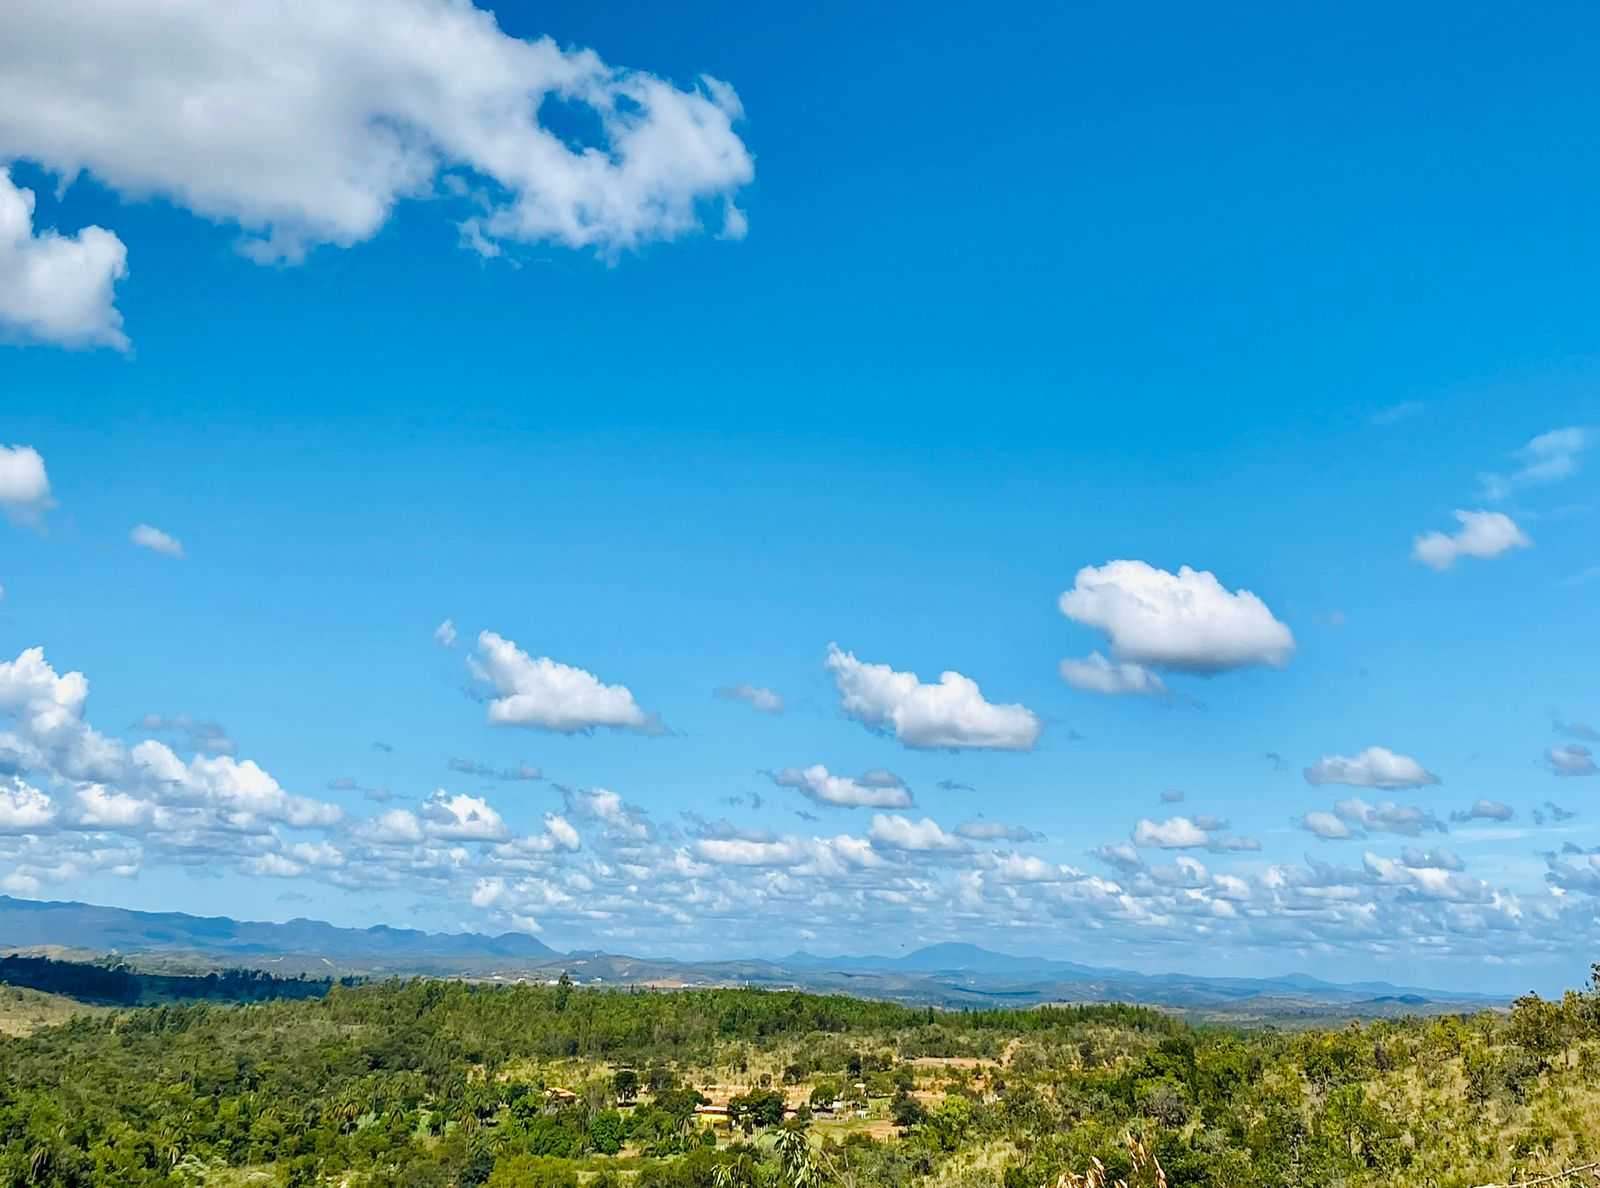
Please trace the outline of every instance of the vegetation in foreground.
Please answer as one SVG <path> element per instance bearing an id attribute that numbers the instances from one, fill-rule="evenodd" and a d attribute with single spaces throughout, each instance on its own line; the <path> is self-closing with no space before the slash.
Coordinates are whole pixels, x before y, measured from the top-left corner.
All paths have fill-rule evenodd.
<path id="1" fill-rule="evenodd" d="M 205 1003 L 77 1014 L 30 1036 L 0 1039 L 0 1183 L 14 1185 L 489 1185 L 493 1188 L 1020 1188 L 1117 1182 L 1154 1185 L 1456 1188 L 1528 1178 L 1595 1159 L 1600 1140 L 1600 966 L 1593 988 L 1552 1003 L 1528 996 L 1508 1014 L 1405 1020 L 1286 1034 L 1192 1027 L 1162 1013 L 1120 1005 L 951 1014 L 841 997 L 747 990 L 648 992 L 415 981 L 329 989 L 325 997 L 227 1006 Z"/>

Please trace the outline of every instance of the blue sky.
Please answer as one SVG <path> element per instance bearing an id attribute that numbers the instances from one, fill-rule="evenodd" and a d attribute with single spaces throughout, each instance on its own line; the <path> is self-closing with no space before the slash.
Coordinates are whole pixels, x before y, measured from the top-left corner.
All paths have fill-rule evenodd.
<path id="1" fill-rule="evenodd" d="M 553 945 L 692 955 L 877 950 L 951 938 L 1152 969 L 1304 970 L 1512 990 L 1580 981 L 1600 930 L 1595 687 L 1597 328 L 1592 14 L 1579 9 L 1225 10 L 887 6 L 776 15 L 744 7 L 498 6 L 498 28 L 422 0 L 389 14 L 346 0 L 318 27 L 285 31 L 180 5 L 167 23 L 24 6 L 29 54 L 0 58 L 0 320 L 1 688 L 0 876 L 8 893 L 268 918 L 537 931 Z M 935 686 L 947 670 L 976 682 L 983 702 L 879 690 L 852 704 L 854 669 L 828 668 L 829 646 Z M 822 767 L 876 806 L 821 805 L 795 786 Z M 1122 694 L 1069 684 L 1059 664 L 1099 652 Z M 781 713 L 714 694 L 742 684 L 781 694 Z M 251 58 L 298 55 L 304 94 Z M 480 632 L 515 645 L 497 686 Z M 450 769 L 450 760 L 542 773 L 521 781 Z M 179 541 L 181 557 L 133 543 L 138 524 Z M 198 735 L 145 716 L 219 725 Z"/>

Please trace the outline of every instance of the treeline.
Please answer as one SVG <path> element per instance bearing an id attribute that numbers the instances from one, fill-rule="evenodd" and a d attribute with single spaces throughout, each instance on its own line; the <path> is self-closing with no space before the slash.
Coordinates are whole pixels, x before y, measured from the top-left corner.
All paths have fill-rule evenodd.
<path id="1" fill-rule="evenodd" d="M 840 997 L 747 990 L 656 992 L 526 986 L 497 988 L 421 980 L 329 989 L 321 998 L 234 1006 L 192 1002 L 85 1017 L 0 1046 L 0 1185 L 194 1184 L 216 1177 L 219 1169 L 270 1166 L 280 1185 L 574 1187 L 689 1188 L 1025 1188 L 1071 1183 L 1095 1161 L 1138 1184 L 1158 1159 L 1169 1188 L 1451 1188 L 1530 1177 L 1591 1155 L 1600 1144 L 1600 986 L 1551 1002 L 1528 996 L 1509 1013 L 1401 1021 L 1291 1034 L 1196 1029 L 1160 1013 L 1124 1005 L 952 1014 Z M 809 1116 L 870 1103 L 894 1137 L 807 1141 Z M 735 1130 L 717 1135 L 697 1112 L 705 1085 L 747 1085 L 727 1102 Z M 783 1085 L 800 1086 L 798 1114 L 785 1110 Z M 990 1060 L 928 1064 L 919 1057 L 972 1055 Z"/>
<path id="2" fill-rule="evenodd" d="M 255 969 L 230 969 L 199 975 L 162 974 L 139 971 L 121 963 L 61 961 L 39 956 L 0 955 L 0 983 L 35 989 L 101 1005 L 130 1006 L 180 1000 L 204 1000 L 241 1003 L 322 997 L 335 984 L 332 979 L 285 978 Z M 346 985 L 354 984 L 354 979 L 343 979 Z"/>

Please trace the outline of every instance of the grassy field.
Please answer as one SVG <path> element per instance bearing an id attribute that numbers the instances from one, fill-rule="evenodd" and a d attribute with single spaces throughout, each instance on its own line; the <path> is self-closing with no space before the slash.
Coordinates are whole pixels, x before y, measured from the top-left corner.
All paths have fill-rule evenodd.
<path id="1" fill-rule="evenodd" d="M 42 1028 L 64 1022 L 75 1015 L 100 1012 L 103 1008 L 85 1005 L 70 998 L 29 989 L 0 984 L 0 1035 L 19 1036 L 31 1035 Z"/>

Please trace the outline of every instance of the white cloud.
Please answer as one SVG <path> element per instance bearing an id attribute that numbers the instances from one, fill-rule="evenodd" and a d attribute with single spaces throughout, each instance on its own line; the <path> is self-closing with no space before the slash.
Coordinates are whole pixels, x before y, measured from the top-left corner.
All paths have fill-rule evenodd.
<path id="1" fill-rule="evenodd" d="M 1546 753 L 1546 759 L 1552 771 L 1559 776 L 1572 777 L 1594 775 L 1598 769 L 1590 748 L 1577 744 L 1569 744 L 1564 746 L 1549 748 Z"/>
<path id="2" fill-rule="evenodd" d="M 1451 820 L 1460 823 L 1466 823 L 1476 820 L 1487 820 L 1501 822 L 1510 821 L 1516 815 L 1511 807 L 1501 802 L 1480 798 L 1467 810 L 1451 813 Z"/>
<path id="3" fill-rule="evenodd" d="M 994 704 L 985 700 L 976 681 L 952 670 L 942 673 L 938 684 L 922 684 L 914 673 L 897 671 L 885 664 L 866 663 L 830 643 L 826 666 L 833 672 L 844 712 L 869 726 L 891 730 L 904 745 L 918 749 L 973 749 L 1032 750 L 1041 729 L 1040 720 L 1021 704 Z"/>
<path id="4" fill-rule="evenodd" d="M 97 226 L 84 227 L 71 237 L 33 226 L 34 192 L 14 185 L 8 168 L 0 165 L 0 332 L 31 341 L 74 347 L 108 346 L 121 350 L 129 346 L 114 302 L 114 285 L 127 274 L 125 246 L 115 234 Z M 20 31 L 8 13 L 8 35 L 0 46 L 0 96 L 7 91 L 5 45 L 16 49 Z M 19 101 L 37 110 L 49 102 L 37 95 L 23 100 L 0 98 L 0 105 Z M 8 115 L 0 111 L 0 155 L 6 152 Z"/>
<path id="5" fill-rule="evenodd" d="M 1371 746 L 1353 757 L 1327 756 L 1304 769 L 1304 778 L 1311 785 L 1337 784 L 1391 790 L 1413 788 L 1440 783 L 1439 778 L 1413 759 L 1380 746 Z"/>
<path id="6" fill-rule="evenodd" d="M 703 838 L 693 844 L 694 853 L 702 860 L 719 865 L 752 866 L 793 866 L 804 860 L 807 854 L 791 840 L 756 840 L 740 838 Z"/>
<path id="7" fill-rule="evenodd" d="M 16 523 L 37 524 L 47 510 L 53 506 L 50 485 L 42 457 L 34 448 L 27 446 L 0 446 L 0 510 Z M 0 275 L 0 288 L 5 283 Z"/>
<path id="8" fill-rule="evenodd" d="M 1082 660 L 1063 659 L 1060 663 L 1060 674 L 1067 683 L 1080 690 L 1110 695 L 1130 694 L 1149 696 L 1164 696 L 1167 692 L 1167 687 L 1160 677 L 1141 664 L 1109 661 L 1097 650 Z"/>
<path id="9" fill-rule="evenodd" d="M 201 216 L 246 229 L 245 252 L 257 260 L 294 260 L 319 243 L 347 246 L 373 237 L 401 199 L 465 193 L 464 237 L 487 243 L 553 243 L 609 255 L 697 231 L 713 209 L 729 234 L 745 228 L 732 196 L 753 177 L 753 158 L 732 128 L 743 112 L 731 86 L 707 76 L 683 90 L 651 74 L 610 67 L 592 51 L 507 36 L 489 12 L 455 0 L 323 0 L 290 20 L 267 0 L 220 4 L 204 0 L 19 0 L 7 9 L 7 37 L 0 41 L 0 156 L 29 158 L 68 177 L 83 169 L 132 198 L 159 195 Z M 576 109 L 599 133 L 592 143 L 576 144 L 541 123 L 548 102 Z"/>
<path id="10" fill-rule="evenodd" d="M 581 791 L 567 790 L 564 795 L 570 812 L 581 817 L 600 821 L 617 841 L 630 844 L 642 843 L 650 840 L 653 831 L 641 811 L 625 803 L 616 792 L 603 788 L 594 788 Z"/>
<path id="11" fill-rule="evenodd" d="M 491 724 L 524 726 L 566 733 L 582 732 L 601 726 L 650 732 L 658 727 L 637 704 L 626 686 L 604 684 L 591 673 L 544 657 L 532 658 L 513 642 L 487 630 L 478 635 L 478 656 L 468 659 L 473 672 L 499 695 L 489 700 L 488 719 Z"/>
<path id="12" fill-rule="evenodd" d="M 1356 833 L 1338 816 L 1327 811 L 1317 810 L 1305 813 L 1300 822 L 1302 828 L 1326 840 L 1342 840 L 1354 838 Z"/>
<path id="13" fill-rule="evenodd" d="M 1533 543 L 1505 513 L 1482 510 L 1472 511 L 1458 509 L 1452 513 L 1461 526 L 1453 535 L 1435 531 L 1417 536 L 1411 553 L 1413 559 L 1437 571 L 1442 571 L 1451 567 L 1458 557 L 1493 558 L 1513 549 L 1530 547 Z"/>
<path id="14" fill-rule="evenodd" d="M 1169 848 L 1195 848 L 1209 846 L 1212 841 L 1211 834 L 1186 817 L 1173 817 L 1161 822 L 1141 818 L 1131 834 L 1134 845 L 1142 847 Z"/>
<path id="15" fill-rule="evenodd" d="M 1375 806 L 1355 797 L 1337 802 L 1334 811 L 1341 819 L 1368 832 L 1392 833 L 1407 836 L 1416 836 L 1425 831 L 1443 831 L 1445 827 L 1431 812 L 1415 806 L 1402 806 L 1387 800 Z"/>
<path id="16" fill-rule="evenodd" d="M 176 538 L 148 524 L 140 523 L 130 531 L 130 540 L 136 546 L 175 558 L 181 558 L 185 555 L 182 543 Z"/>
<path id="17" fill-rule="evenodd" d="M 1183 567 L 1175 574 L 1136 560 L 1116 560 L 1099 567 L 1085 567 L 1078 572 L 1073 588 L 1060 595 L 1059 606 L 1065 617 L 1105 632 L 1113 658 L 1123 663 L 1208 675 L 1254 665 L 1285 666 L 1296 646 L 1290 628 L 1275 618 L 1265 603 L 1249 590 L 1228 591 L 1212 573 Z"/>
<path id="18" fill-rule="evenodd" d="M 56 810 L 49 796 L 18 778 L 12 777 L 8 779 L 0 778 L 0 833 L 28 833 L 46 828 L 52 824 L 56 816 Z"/>
<path id="19" fill-rule="evenodd" d="M 458 638 L 457 629 L 451 618 L 445 618 L 436 628 L 433 633 L 434 640 L 442 647 L 447 649 L 454 648 Z"/>
<path id="20" fill-rule="evenodd" d="M 771 776 L 778 786 L 796 789 L 818 803 L 846 807 L 904 808 L 912 804 L 911 792 L 896 778 L 892 783 L 832 775 L 824 765 L 815 764 L 803 769 L 787 768 Z"/>
<path id="21" fill-rule="evenodd" d="M 463 794 L 450 794 L 440 788 L 423 804 L 420 815 L 426 823 L 424 827 L 429 835 L 444 840 L 473 841 L 487 841 L 504 839 L 508 832 L 502 817 L 484 799 Z"/>
<path id="22" fill-rule="evenodd" d="M 873 817 L 868 836 L 874 845 L 888 849 L 918 852 L 942 851 L 955 852 L 966 850 L 967 846 L 963 840 L 947 832 L 929 817 L 914 820 L 898 814 L 878 814 Z"/>
<path id="23" fill-rule="evenodd" d="M 785 705 L 783 696 L 769 688 L 745 684 L 719 687 L 714 693 L 719 698 L 744 702 L 760 712 L 771 714 L 781 713 Z"/>
<path id="24" fill-rule="evenodd" d="M 1568 478 L 1578 471 L 1581 455 L 1593 445 L 1595 435 L 1584 427 L 1567 427 L 1545 432 L 1535 437 L 1513 455 L 1522 466 L 1510 475 L 1487 474 L 1480 476 L 1486 498 L 1495 501 L 1506 500 L 1518 487 L 1551 483 Z"/>

